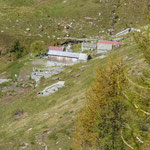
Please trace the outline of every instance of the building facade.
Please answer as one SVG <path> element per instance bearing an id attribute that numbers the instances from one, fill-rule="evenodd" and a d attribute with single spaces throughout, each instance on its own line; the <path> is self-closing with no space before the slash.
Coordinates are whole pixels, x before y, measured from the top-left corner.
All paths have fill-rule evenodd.
<path id="1" fill-rule="evenodd" d="M 100 40 L 99 42 L 98 40 L 97 47 L 97 53 L 104 53 L 108 51 L 116 48 L 120 45 L 122 44 L 122 42 L 118 42 L 108 41 Z"/>
<path id="2" fill-rule="evenodd" d="M 81 53 L 63 52 L 61 51 L 62 52 L 58 51 L 60 52 L 56 51 L 48 51 L 48 58 L 50 61 L 63 63 L 66 64 L 75 64 L 81 62 L 86 62 L 89 58 L 89 56 L 87 54 Z"/>
<path id="3" fill-rule="evenodd" d="M 87 50 L 92 50 L 90 51 L 96 50 L 97 46 L 97 44 L 95 43 L 89 43 L 83 42 L 81 47 L 82 51 Z"/>

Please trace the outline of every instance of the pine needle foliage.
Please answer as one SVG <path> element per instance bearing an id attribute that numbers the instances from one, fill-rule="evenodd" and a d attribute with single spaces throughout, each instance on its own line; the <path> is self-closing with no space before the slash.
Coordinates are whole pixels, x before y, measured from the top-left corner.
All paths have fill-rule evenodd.
<path id="1" fill-rule="evenodd" d="M 86 95 L 86 105 L 84 109 L 79 114 L 78 118 L 76 122 L 74 140 L 73 146 L 75 150 L 101 150 L 99 149 L 106 150 L 122 150 L 124 149 L 124 145 L 122 140 L 120 136 L 121 129 L 122 129 L 126 121 L 124 116 L 126 111 L 126 100 L 122 93 L 123 89 L 126 87 L 127 83 L 126 77 L 125 76 L 125 72 L 126 68 L 122 61 L 120 60 L 116 63 L 110 61 L 105 69 L 103 66 L 98 69 L 97 76 Z"/>
<path id="2" fill-rule="evenodd" d="M 126 77 L 128 80 L 128 86 L 129 88 L 124 91 L 124 95 L 128 101 L 128 108 L 126 114 L 127 121 L 125 125 L 123 130 L 121 132 L 121 136 L 124 141 L 129 148 L 130 146 L 130 149 L 139 150 L 149 150 L 150 146 L 150 102 L 150 85 L 147 81 L 146 83 L 148 77 L 150 74 L 143 73 L 143 76 L 139 77 L 141 78 L 142 85 L 138 82 L 133 81 L 127 77 Z"/>
<path id="3" fill-rule="evenodd" d="M 142 32 L 144 33 L 138 33 L 134 35 L 134 38 L 139 47 L 140 50 L 142 51 L 145 58 L 148 64 L 149 63 L 150 65 L 150 26 L 147 26 L 149 27 Z"/>

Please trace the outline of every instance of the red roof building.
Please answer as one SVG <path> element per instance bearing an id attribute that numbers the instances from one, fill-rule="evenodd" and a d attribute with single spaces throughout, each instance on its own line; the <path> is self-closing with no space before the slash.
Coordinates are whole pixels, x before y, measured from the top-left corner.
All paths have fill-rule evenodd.
<path id="1" fill-rule="evenodd" d="M 62 47 L 50 46 L 48 48 L 49 51 L 63 51 L 63 48 Z"/>
<path id="2" fill-rule="evenodd" d="M 119 47 L 120 44 L 121 46 L 122 42 L 106 41 L 104 40 L 99 40 L 97 44 L 97 52 L 99 53 L 103 53 L 116 48 Z"/>
<path id="3" fill-rule="evenodd" d="M 123 42 L 119 42 L 109 41 L 101 40 L 97 43 L 103 44 L 107 44 L 116 45 L 121 45 L 122 43 Z"/>

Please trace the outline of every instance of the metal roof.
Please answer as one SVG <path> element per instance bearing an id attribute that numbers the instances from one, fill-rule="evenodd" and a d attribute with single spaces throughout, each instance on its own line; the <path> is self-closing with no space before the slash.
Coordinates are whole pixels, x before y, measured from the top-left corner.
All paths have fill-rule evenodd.
<path id="1" fill-rule="evenodd" d="M 81 53 L 65 52 L 61 51 L 53 51 L 49 50 L 47 54 L 50 55 L 59 56 L 68 57 L 75 58 L 79 58 Z"/>
<path id="2" fill-rule="evenodd" d="M 63 48 L 62 47 L 50 46 L 49 45 L 48 50 L 57 51 L 63 51 Z"/>
<path id="3" fill-rule="evenodd" d="M 121 45 L 122 43 L 123 42 L 119 42 L 107 41 L 101 40 L 97 43 L 103 44 L 107 44 L 116 45 Z"/>

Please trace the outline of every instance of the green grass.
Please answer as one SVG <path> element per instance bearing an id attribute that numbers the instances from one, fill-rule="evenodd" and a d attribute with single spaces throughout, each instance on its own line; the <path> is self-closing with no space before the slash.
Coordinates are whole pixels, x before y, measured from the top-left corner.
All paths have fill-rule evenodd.
<path id="1" fill-rule="evenodd" d="M 117 4 L 119 2 L 117 0 L 113 2 L 111 1 L 105 2 L 101 2 L 101 3 L 96 0 L 72 0 L 66 1 L 66 3 L 61 0 L 45 1 L 23 1 L 19 0 L 15 1 L 15 0 L 11 1 L 7 0 L 8 1 L 1 1 L 0 4 L 1 9 L 0 12 L 0 20 L 1 24 L 0 31 L 4 30 L 4 34 L 9 35 L 15 36 L 22 36 L 28 38 L 35 38 L 52 40 L 54 35 L 57 37 L 63 37 L 66 33 L 64 27 L 68 24 L 73 23 L 73 29 L 66 29 L 67 33 L 74 37 L 79 37 L 100 36 L 104 33 L 98 32 L 103 30 L 108 33 L 107 30 L 111 28 L 112 22 L 112 13 L 114 9 L 113 5 Z M 132 26 L 137 26 L 137 24 L 142 25 L 147 23 L 146 15 L 149 13 L 147 5 L 147 0 L 143 2 L 139 1 L 133 2 L 135 1 L 122 0 L 119 7 L 117 8 L 116 15 L 120 18 L 119 22 L 116 18 L 115 30 L 117 32 L 124 28 Z M 43 30 L 40 30 L 38 26 L 43 25 Z M 30 32 L 26 31 L 26 28 L 30 28 Z M 101 16 L 97 15 L 101 12 Z M 17 19 L 20 22 L 16 22 Z M 49 35 L 50 39 L 47 39 Z M 128 5 L 123 5 L 126 3 Z M 39 34 L 42 36 L 40 38 Z M 88 17 L 92 19 L 88 19 Z"/>
<path id="2" fill-rule="evenodd" d="M 73 125 L 76 118 L 77 113 L 83 108 L 85 101 L 85 93 L 88 89 L 91 83 L 95 79 L 96 71 L 99 66 L 105 65 L 110 58 L 114 60 L 119 57 L 123 57 L 123 58 L 127 56 L 131 59 L 125 61 L 128 65 L 130 74 L 136 74 L 146 67 L 146 63 L 142 63 L 142 67 L 138 68 L 139 64 L 143 58 L 137 49 L 135 45 L 128 45 L 132 40 L 132 38 L 128 38 L 125 42 L 125 46 L 110 52 L 110 56 L 103 59 L 98 59 L 92 60 L 87 63 L 78 64 L 73 66 L 67 66 L 65 70 L 61 74 L 57 75 L 61 80 L 65 82 L 66 87 L 61 89 L 53 95 L 46 97 L 37 97 L 37 93 L 42 90 L 46 87 L 56 82 L 50 80 L 52 79 L 43 80 L 37 88 L 28 91 L 22 95 L 19 93 L 18 97 L 14 100 L 9 102 L 3 102 L 0 111 L 0 116 L 1 120 L 0 125 L 0 149 L 11 149 L 15 148 L 18 149 L 21 147 L 21 143 L 27 142 L 29 145 L 26 149 L 39 149 L 42 147 L 37 143 L 43 142 L 54 150 L 60 147 L 63 149 L 67 149 L 71 148 L 72 139 L 73 133 Z M 9 68 L 9 73 L 13 72 L 13 68 L 17 72 L 22 72 L 22 71 L 33 67 L 29 64 L 32 62 L 28 61 L 28 57 L 24 57 L 18 61 L 22 64 L 27 64 L 20 67 L 19 62 L 16 67 L 16 63 Z M 17 109 L 23 110 L 26 115 L 19 120 L 14 120 L 14 114 Z M 81 72 L 80 67 L 84 65 L 88 65 Z M 43 133 L 45 137 L 42 139 L 40 138 Z M 137 70 L 133 72 L 134 68 L 135 66 Z M 74 77 L 78 74 L 81 76 L 78 77 Z M 72 72 L 68 74 L 67 72 L 72 70 Z M 32 131 L 28 131 L 31 127 Z M 45 134 L 44 133 L 50 132 L 49 134 Z"/>
<path id="3" fill-rule="evenodd" d="M 129 27 L 138 27 L 147 24 L 148 20 L 149 10 L 148 0 L 140 1 L 136 1 L 122 0 L 119 5 L 118 4 L 118 0 L 113 1 L 109 0 L 109 1 L 100 2 L 96 0 L 68 0 L 65 2 L 61 0 L 31 0 L 27 1 L 15 0 L 11 1 L 7 0 L 8 1 L 0 1 L 0 20 L 1 24 L 0 29 L 0 56 L 3 54 L 8 54 L 8 50 L 15 39 L 19 39 L 27 49 L 28 53 L 30 52 L 30 45 L 35 41 L 40 40 L 45 42 L 45 50 L 50 45 L 60 45 L 60 43 L 65 41 L 64 37 L 68 34 L 72 37 L 86 38 L 95 38 L 99 39 L 101 36 L 109 34 L 108 29 L 112 28 L 112 12 L 116 11 L 116 18 L 114 26 L 115 33 Z M 78 46 L 76 46 L 74 51 L 79 51 Z M 115 11 L 114 5 L 118 5 L 117 9 Z M 71 23 L 73 28 L 71 28 L 67 25 Z M 25 31 L 28 27 L 31 31 Z M 40 25 L 42 25 L 42 29 L 39 29 Z M 61 37 L 61 40 L 56 39 Z"/>
<path id="4" fill-rule="evenodd" d="M 63 150 L 71 149 L 72 138 L 73 134 L 73 125 L 79 111 L 83 108 L 85 101 L 85 94 L 96 75 L 96 71 L 99 66 L 106 65 L 109 59 L 115 60 L 119 57 L 125 58 L 127 55 L 129 59 L 125 60 L 125 62 L 128 66 L 131 79 L 135 80 L 135 76 L 140 72 L 147 67 L 146 63 L 143 61 L 143 57 L 137 49 L 137 45 L 128 45 L 134 40 L 130 37 L 125 40 L 125 44 L 120 48 L 110 52 L 110 56 L 103 59 L 94 59 L 89 62 L 66 67 L 65 71 L 58 75 L 60 79 L 65 81 L 66 87 L 61 89 L 56 93 L 47 97 L 37 97 L 37 93 L 55 82 L 50 79 L 42 80 L 41 84 L 36 88 L 21 89 L 18 85 L 18 91 L 13 92 L 14 96 L 1 96 L 4 93 L 0 93 L 0 148 L 4 150 L 11 149 L 19 149 L 24 143 L 28 143 L 27 150 L 31 150 L 43 149 L 43 147 L 40 143 L 45 143 L 49 149 L 56 150 L 61 147 Z M 112 0 L 101 4 L 96 0 L 69 0 L 65 3 L 59 0 L 47 1 L 48 0 L 41 1 L 35 0 L 34 2 L 30 0 L 29 1 L 15 0 L 7 0 L 3 1 L 0 1 L 0 23 L 1 21 L 0 31 L 4 29 L 4 33 L 0 33 L 0 52 L 9 49 L 12 42 L 16 38 L 21 40 L 29 51 L 30 44 L 36 40 L 45 40 L 46 46 L 57 43 L 57 40 L 52 36 L 60 37 L 64 37 L 67 31 L 68 34 L 73 37 L 91 37 L 103 35 L 102 30 L 107 31 L 111 27 L 112 21 L 112 11 L 114 10 Z M 116 32 L 131 25 L 134 26 L 147 23 L 145 16 L 147 12 L 147 0 L 141 2 L 136 0 L 136 6 L 134 1 L 123 0 L 121 5 L 116 11 L 116 15 L 118 15 L 121 20 L 116 22 L 115 27 Z M 11 78 L 16 82 L 15 75 L 16 74 L 22 77 L 31 73 L 34 65 L 31 65 L 30 57 L 26 56 L 14 62 L 10 62 L 6 59 L 10 58 L 5 56 L 0 58 L 0 73 L 6 71 L 6 76 Z M 21 109 L 26 115 L 18 120 L 14 120 L 15 110 Z M 74 30 L 70 29 L 65 29 L 63 28 L 72 22 Z M 80 44 L 74 46 L 76 52 L 80 49 Z M 21 84 L 32 81 L 28 78 L 21 83 Z M 81 72 L 80 68 L 83 65 L 88 65 Z M 39 30 L 39 25 L 43 24 L 43 31 Z M 40 138 L 44 133 L 50 132 L 42 139 Z M 128 7 L 124 5 L 124 2 L 129 3 Z M 102 17 L 97 15 L 102 12 Z M 30 31 L 26 31 L 26 28 L 30 28 Z M 68 73 L 66 73 L 72 69 L 72 73 Z M 74 77 L 79 73 L 80 77 Z M 15 21 L 19 19 L 19 23 Z M 130 14 L 127 14 L 127 9 Z M 33 129 L 29 131 L 30 127 Z"/>

